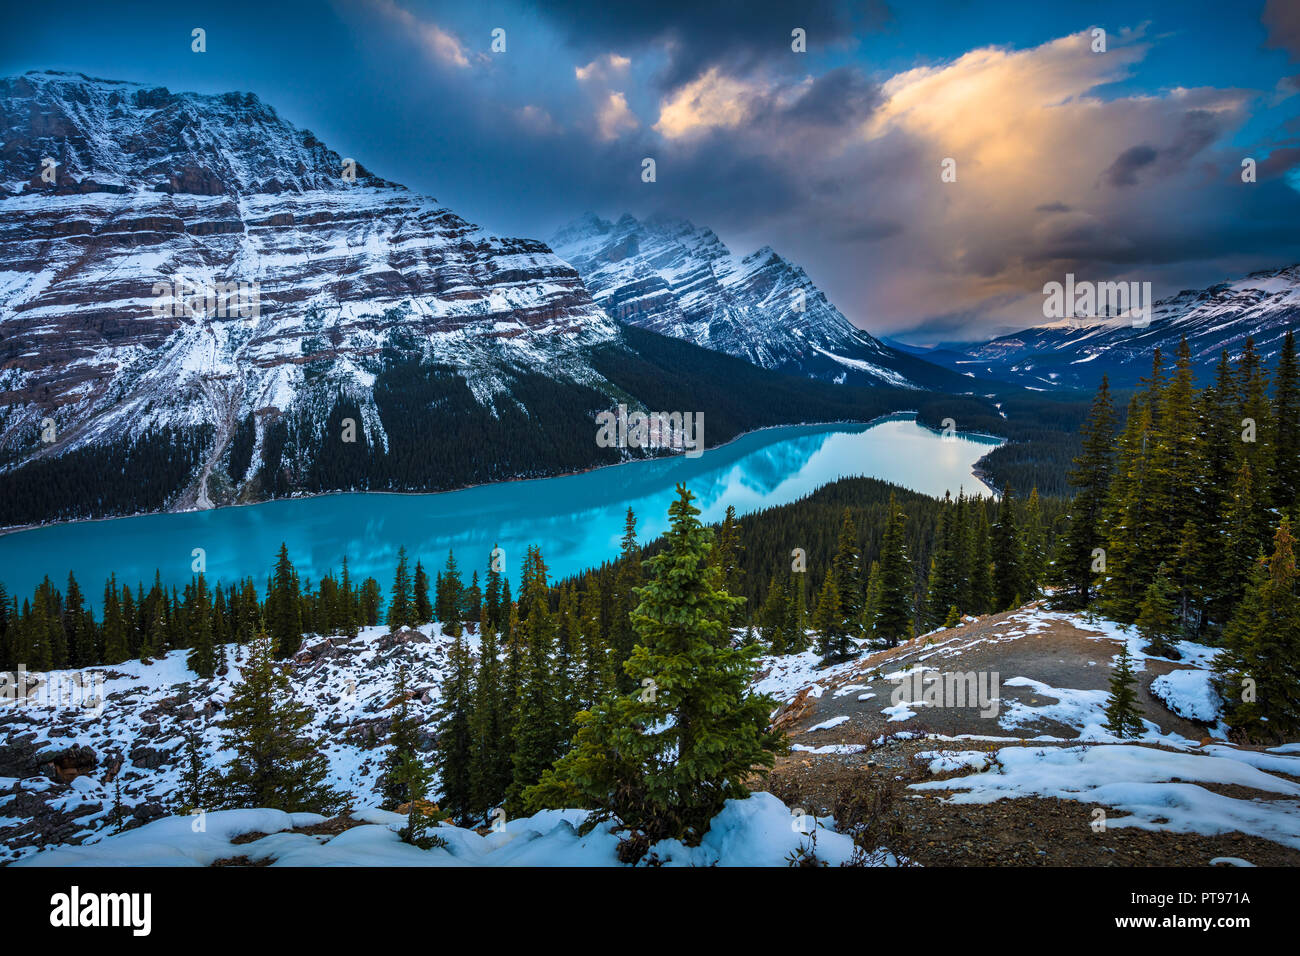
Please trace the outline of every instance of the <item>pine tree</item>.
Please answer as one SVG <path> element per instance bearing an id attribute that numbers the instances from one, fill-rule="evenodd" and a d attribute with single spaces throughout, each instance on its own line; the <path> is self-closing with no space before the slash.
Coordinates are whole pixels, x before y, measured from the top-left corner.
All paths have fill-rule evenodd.
<path id="1" fill-rule="evenodd" d="M 313 716 L 310 708 L 296 704 L 288 676 L 276 663 L 273 638 L 261 633 L 250 645 L 249 656 L 226 708 L 226 717 L 217 724 L 222 730 L 220 749 L 234 751 L 235 756 L 221 776 L 219 787 L 225 806 L 232 808 L 268 808 L 291 812 L 327 812 L 337 806 L 343 798 L 325 783 L 329 764 L 318 742 L 305 734 Z"/>
<path id="2" fill-rule="evenodd" d="M 213 676 L 217 667 L 216 652 L 212 630 L 212 612 L 209 592 L 203 575 L 199 574 L 193 583 L 190 631 L 192 646 L 186 658 L 186 665 L 200 678 L 207 679 Z"/>
<path id="3" fill-rule="evenodd" d="M 1137 632 L 1147 641 L 1146 653 L 1161 657 L 1176 659 L 1180 656 L 1175 646 L 1179 636 L 1179 629 L 1174 616 L 1175 604 L 1175 591 L 1167 566 L 1161 563 L 1154 579 L 1148 587 L 1136 623 Z"/>
<path id="4" fill-rule="evenodd" d="M 289 559 L 286 544 L 282 543 L 273 574 L 266 604 L 266 617 L 275 646 L 276 656 L 287 657 L 296 653 L 301 645 L 303 633 L 299 584 L 297 575 Z"/>
<path id="5" fill-rule="evenodd" d="M 1274 472 L 1272 484 L 1273 507 L 1283 512 L 1300 512 L 1300 371 L 1297 367 L 1297 356 L 1293 329 L 1287 329 L 1275 373 L 1273 407 Z"/>
<path id="6" fill-rule="evenodd" d="M 399 805 L 412 801 L 411 791 L 402 769 L 404 762 L 418 754 L 419 722 L 411 713 L 408 671 L 403 664 L 399 669 L 395 689 L 396 699 L 395 710 L 389 725 L 387 742 L 390 748 L 381 764 L 380 786 L 384 809 L 395 810 Z"/>
<path id="7" fill-rule="evenodd" d="M 914 574 L 907 553 L 903 525 L 906 517 L 897 504 L 895 496 L 891 493 L 887 521 L 882 542 L 879 561 L 878 598 L 873 631 L 876 637 L 884 640 L 889 648 L 913 637 Z"/>
<path id="8" fill-rule="evenodd" d="M 1085 607 L 1092 598 L 1096 575 L 1093 570 L 1095 550 L 1104 546 L 1104 516 L 1113 467 L 1115 414 L 1110 397 L 1108 381 L 1104 376 L 1082 430 L 1082 453 L 1075 459 L 1068 479 L 1077 492 L 1071 504 L 1069 526 L 1061 538 L 1053 576 L 1060 586 L 1062 603 L 1075 609 Z"/>
<path id="9" fill-rule="evenodd" d="M 1110 690 L 1107 700 L 1105 728 L 1114 736 L 1122 738 L 1135 737 L 1141 734 L 1143 727 L 1136 704 L 1135 679 L 1132 669 L 1132 663 L 1126 645 L 1121 648 L 1118 658 L 1109 680 Z"/>
<path id="10" fill-rule="evenodd" d="M 1283 517 L 1275 534 L 1272 555 L 1256 564 L 1244 597 L 1225 633 L 1225 647 L 1215 660 L 1216 683 L 1223 698 L 1226 722 L 1252 739 L 1264 741 L 1294 740 L 1300 732 L 1300 577 L 1297 573 L 1294 535 L 1289 517 Z"/>
<path id="11" fill-rule="evenodd" d="M 942 624 L 950 607 L 957 605 L 961 597 L 960 566 L 958 555 L 957 512 L 949 494 L 945 493 L 943 505 L 939 512 L 934 538 L 935 544 L 928 581 L 926 599 L 926 627 L 932 628 Z"/>
<path id="12" fill-rule="evenodd" d="M 587 827 L 613 816 L 648 842 L 674 837 L 697 843 L 727 799 L 748 797 L 746 782 L 756 768 L 771 767 L 780 737 L 767 729 L 772 700 L 748 691 L 755 669 L 756 649 L 731 646 L 726 625 L 739 600 L 723 591 L 720 570 L 711 563 L 712 534 L 699 523 L 692 493 L 679 484 L 677 500 L 672 504 L 665 548 L 646 562 L 650 577 L 632 617 L 638 639 L 626 668 L 638 691 L 605 701 L 583 715 L 573 749 L 525 795 L 528 806 L 593 807 Z"/>
<path id="13" fill-rule="evenodd" d="M 1020 597 L 1028 592 L 1024 571 L 1024 560 L 1021 550 L 1020 532 L 1016 523 L 1014 498 L 1011 486 L 1006 485 L 998 507 L 997 519 L 992 532 L 991 553 L 993 568 L 993 611 L 1003 611 L 1015 607 Z"/>
<path id="14" fill-rule="evenodd" d="M 835 557 L 832 566 L 842 619 L 851 636 L 857 636 L 862 616 L 862 585 L 857 530 L 848 508 L 844 508 Z"/>
<path id="15" fill-rule="evenodd" d="M 437 713 L 438 741 L 434 764 L 440 775 L 442 799 L 439 805 L 459 822 L 469 821 L 473 812 L 474 740 L 471 725 L 473 705 L 472 662 L 463 636 L 458 633 L 454 637 L 447 659 L 441 699 Z"/>
<path id="16" fill-rule="evenodd" d="M 427 797 L 433 783 L 433 771 L 417 754 L 407 753 L 392 771 L 393 776 L 406 790 L 410 796 L 406 825 L 398 832 L 402 842 L 427 850 L 436 847 L 445 847 L 447 842 L 437 835 L 427 834 L 429 821 L 435 809 L 428 805 Z"/>
<path id="17" fill-rule="evenodd" d="M 485 604 L 481 626 L 481 640 L 471 725 L 475 752 L 471 765 L 471 806 L 476 814 L 482 814 L 500 805 L 512 776 L 507 715 L 512 702 L 507 699 L 502 681 L 497 634 L 487 616 L 487 608 Z"/>
<path id="18" fill-rule="evenodd" d="M 723 575 L 724 586 L 729 594 L 738 595 L 741 591 L 741 557 L 743 549 L 740 542 L 738 521 L 735 506 L 728 506 L 720 530 L 715 556 Z M 730 623 L 734 628 L 742 624 L 743 607 L 739 607 Z"/>
<path id="19" fill-rule="evenodd" d="M 1034 486 L 1025 507 L 1023 524 L 1020 533 L 1023 597 L 1030 600 L 1041 594 L 1046 565 L 1045 529 L 1043 525 L 1042 508 L 1038 493 L 1037 486 Z"/>
<path id="20" fill-rule="evenodd" d="M 429 596 L 429 580 L 421 562 L 417 560 L 414 576 L 413 593 L 413 610 L 414 622 L 417 626 L 430 623 L 434 618 L 434 609 Z"/>
<path id="21" fill-rule="evenodd" d="M 994 589 L 991 532 L 984 500 L 981 495 L 971 500 L 972 514 L 970 533 L 969 565 L 970 569 L 969 588 L 970 612 L 976 614 L 989 613 L 994 602 Z"/>
<path id="22" fill-rule="evenodd" d="M 773 574 L 770 581 L 765 600 L 760 610 L 758 623 L 762 637 L 772 654 L 786 654 L 787 596 L 784 589 L 778 584 L 777 577 Z"/>
<path id="23" fill-rule="evenodd" d="M 833 664 L 850 658 L 855 650 L 850 636 L 835 574 L 826 574 L 814 613 L 814 628 L 818 635 L 818 652 L 821 656 L 823 664 Z"/>
<path id="24" fill-rule="evenodd" d="M 635 535 L 636 521 L 633 511 L 629 506 L 625 518 L 625 526 L 614 584 L 614 606 L 609 638 L 616 665 L 616 676 L 620 691 L 627 692 L 633 689 L 629 677 L 622 666 L 630 656 L 636 639 L 635 631 L 631 622 L 631 614 L 637 603 L 636 590 L 643 581 L 640 552 Z"/>
<path id="25" fill-rule="evenodd" d="M 804 573 L 792 570 L 788 576 L 784 636 L 784 642 L 788 653 L 800 653 L 808 648 L 808 640 L 806 632 L 807 616 L 804 588 Z"/>
<path id="26" fill-rule="evenodd" d="M 410 627 L 414 621 L 414 605 L 412 593 L 412 584 L 405 547 L 400 547 L 398 553 L 398 561 L 391 591 L 386 623 L 390 631 L 395 631 L 402 627 Z"/>
<path id="27" fill-rule="evenodd" d="M 112 575 L 105 588 L 103 617 L 104 647 L 103 657 L 106 664 L 120 664 L 128 659 L 126 624 L 123 618 L 119 601 L 115 575 Z"/>
<path id="28" fill-rule="evenodd" d="M 458 637 L 462 631 L 461 615 L 464 596 L 462 581 L 454 555 L 449 549 L 446 564 L 439 577 L 436 606 L 437 619 L 443 624 L 443 633 Z"/>
<path id="29" fill-rule="evenodd" d="M 212 796 L 211 789 L 215 774 L 207 767 L 201 735 L 192 726 L 182 729 L 181 784 L 175 796 L 175 813 L 183 815 L 192 814 L 207 807 Z"/>
<path id="30" fill-rule="evenodd" d="M 554 693 L 555 678 L 552 658 L 556 640 L 556 628 L 549 605 L 546 567 L 539 550 L 535 546 L 528 549 L 518 600 L 521 617 L 519 684 L 511 724 L 513 751 L 511 784 L 507 793 L 506 806 L 512 815 L 519 815 L 523 808 L 523 794 L 559 756 L 562 743 L 559 717 L 560 709 Z"/>

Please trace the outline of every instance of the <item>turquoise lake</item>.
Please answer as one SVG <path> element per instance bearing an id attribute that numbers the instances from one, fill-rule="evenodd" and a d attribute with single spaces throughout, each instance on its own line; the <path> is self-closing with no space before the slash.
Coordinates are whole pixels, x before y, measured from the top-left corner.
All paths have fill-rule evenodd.
<path id="1" fill-rule="evenodd" d="M 253 575 L 261 587 L 283 540 L 301 577 L 315 582 L 347 556 L 354 581 L 373 575 L 387 594 L 400 545 L 433 572 L 453 549 L 467 584 L 474 569 L 482 576 L 494 544 L 500 544 L 513 582 L 527 544 L 539 544 L 550 571 L 557 578 L 599 563 L 617 554 L 626 508 L 632 507 L 638 518 L 638 539 L 645 541 L 667 530 L 667 509 L 679 481 L 694 491 L 705 522 L 721 521 L 728 504 L 742 514 L 793 501 L 844 476 L 872 476 L 936 497 L 963 488 L 987 494 L 989 490 L 972 473 L 973 464 L 1002 440 L 985 436 L 960 435 L 947 438 L 916 423 L 913 416 L 897 415 L 870 424 L 790 426 L 753 432 L 691 460 L 683 456 L 627 463 L 569 476 L 492 484 L 438 494 L 347 493 L 185 513 L 151 515 L 49 526 L 0 536 L 0 581 L 22 601 L 47 573 L 62 591 L 70 570 L 96 606 L 110 572 L 122 583 L 152 582 L 157 568 L 165 584 L 182 585 L 190 580 L 193 549 L 204 548 L 209 583 Z"/>

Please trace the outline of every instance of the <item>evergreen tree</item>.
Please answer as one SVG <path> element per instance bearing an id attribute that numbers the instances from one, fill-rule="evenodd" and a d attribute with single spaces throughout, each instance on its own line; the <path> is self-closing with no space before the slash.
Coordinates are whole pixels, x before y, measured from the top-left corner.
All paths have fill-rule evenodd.
<path id="1" fill-rule="evenodd" d="M 520 629 L 519 683 L 511 724 L 513 748 L 511 784 L 507 794 L 506 806 L 512 815 L 519 815 L 523 808 L 523 792 L 535 783 L 560 754 L 561 746 L 560 707 L 554 693 L 555 678 L 552 658 L 556 641 L 556 629 L 549 603 L 546 568 L 539 549 L 534 546 L 528 549 L 519 595 Z"/>
<path id="2" fill-rule="evenodd" d="M 1054 576 L 1060 586 L 1062 603 L 1072 608 L 1083 608 L 1091 600 L 1097 575 L 1093 570 L 1095 550 L 1104 546 L 1104 517 L 1113 466 L 1115 415 L 1107 379 L 1104 375 L 1082 431 L 1082 453 L 1074 459 L 1069 479 L 1076 492 L 1071 505 L 1069 525 L 1060 542 Z"/>
<path id="3" fill-rule="evenodd" d="M 290 812 L 327 812 L 338 805 L 342 797 L 325 783 L 329 765 L 319 743 L 306 734 L 312 718 L 311 708 L 296 704 L 288 675 L 276 665 L 274 640 L 264 633 L 251 642 L 248 659 L 226 707 L 226 717 L 217 724 L 222 730 L 220 749 L 233 751 L 235 756 L 222 775 L 219 788 L 229 808 L 270 808 Z"/>
<path id="4" fill-rule="evenodd" d="M 1107 699 L 1105 728 L 1116 737 L 1125 738 L 1139 736 L 1142 731 L 1142 724 L 1136 704 L 1135 677 L 1132 670 L 1131 659 L 1125 644 L 1121 650 L 1109 680 L 1110 691 Z"/>
<path id="5" fill-rule="evenodd" d="M 419 722 L 411 712 L 408 672 L 403 664 L 399 669 L 395 688 L 396 698 L 396 707 L 388 729 L 388 743 L 390 747 L 381 765 L 380 785 L 384 808 L 391 811 L 412 800 L 412 793 L 403 768 L 408 760 L 417 756 L 419 752 Z"/>
<path id="6" fill-rule="evenodd" d="M 643 581 L 641 557 L 635 534 L 636 518 L 630 506 L 625 517 L 625 526 L 614 584 L 614 605 L 609 637 L 616 664 L 616 676 L 619 688 L 624 693 L 633 689 L 623 665 L 630 656 L 637 636 L 631 621 L 631 614 L 637 603 L 636 591 Z"/>
<path id="7" fill-rule="evenodd" d="M 191 648 L 186 658 L 187 667 L 199 677 L 205 679 L 211 678 L 214 674 L 217 666 L 216 653 L 212 630 L 212 612 L 209 592 L 203 575 L 199 574 L 193 585 L 190 619 Z"/>
<path id="8" fill-rule="evenodd" d="M 1154 579 L 1148 587 L 1136 623 L 1137 631 L 1147 642 L 1146 653 L 1167 658 L 1176 658 L 1180 656 L 1174 645 L 1179 637 L 1179 629 L 1175 619 L 1175 590 L 1167 566 L 1161 563 Z"/>
<path id="9" fill-rule="evenodd" d="M 472 663 L 463 635 L 456 633 L 448 655 L 446 670 L 442 686 L 442 696 L 437 713 L 438 743 L 434 762 L 440 776 L 442 797 L 441 805 L 457 822 L 468 822 L 472 815 L 475 752 L 471 723 L 473 707 Z"/>
<path id="10" fill-rule="evenodd" d="M 1015 505 L 1012 488 L 1008 485 L 1004 488 L 992 534 L 991 551 L 993 570 L 993 611 L 1003 611 L 1016 607 L 1018 602 L 1028 589 L 1024 579 L 1024 562 L 1021 550 L 1021 539 L 1015 516 Z"/>
<path id="11" fill-rule="evenodd" d="M 488 618 L 485 604 L 481 626 L 481 641 L 471 723 L 474 751 L 471 767 L 471 806 L 476 814 L 482 814 L 500 805 L 512 777 L 507 715 L 512 702 L 507 699 L 502 682 L 501 665 L 496 631 Z"/>
<path id="12" fill-rule="evenodd" d="M 626 668 L 637 692 L 608 699 L 582 716 L 574 747 L 525 795 L 528 806 L 587 806 L 594 809 L 587 826 L 612 817 L 650 842 L 674 837 L 697 843 L 727 799 L 748 797 L 747 781 L 756 768 L 771 767 L 780 737 L 767 729 L 772 700 L 748 691 L 755 669 L 756 649 L 730 645 L 727 623 L 740 600 L 723 591 L 720 570 L 711 562 L 712 534 L 699 523 L 691 492 L 678 485 L 678 500 L 670 507 L 670 525 L 665 548 L 647 561 L 650 579 L 632 616 L 638 639 Z"/>
<path id="13" fill-rule="evenodd" d="M 862 588 L 857 530 L 849 510 L 844 508 L 836 553 L 832 566 L 837 591 L 839 596 L 840 614 L 850 636 L 856 636 L 862 617 Z"/>
<path id="14" fill-rule="evenodd" d="M 1025 507 L 1023 524 L 1020 531 L 1020 541 L 1023 599 L 1032 600 L 1041 593 L 1046 564 L 1045 531 L 1043 525 L 1042 509 L 1036 485 L 1032 490 Z"/>
<path id="15" fill-rule="evenodd" d="M 1276 532 L 1271 556 L 1256 565 L 1245 595 L 1225 634 L 1225 648 L 1215 660 L 1216 683 L 1224 700 L 1225 717 L 1230 725 L 1253 739 L 1265 741 L 1294 740 L 1300 732 L 1300 577 L 1297 573 L 1294 535 L 1289 517 L 1283 517 Z"/>
<path id="16" fill-rule="evenodd" d="M 182 729 L 181 784 L 174 798 L 175 813 L 183 815 L 192 814 L 207 807 L 212 796 L 211 790 L 214 775 L 207 765 L 201 736 L 192 726 Z"/>
<path id="17" fill-rule="evenodd" d="M 414 607 L 412 582 L 405 547 L 400 547 L 398 553 L 398 561 L 391 591 L 386 623 L 391 632 L 403 627 L 410 627 L 414 622 Z"/>
<path id="18" fill-rule="evenodd" d="M 434 618 L 434 609 L 429 597 L 429 580 L 421 562 L 417 560 L 414 576 L 413 591 L 413 606 L 414 624 L 419 625 L 429 624 Z"/>
<path id="19" fill-rule="evenodd" d="M 825 665 L 835 663 L 851 658 L 854 648 L 834 572 L 826 574 L 814 613 L 814 628 L 818 635 L 818 651 Z"/>
<path id="20" fill-rule="evenodd" d="M 462 631 L 461 613 L 464 597 L 463 586 L 454 554 L 449 550 L 445 567 L 439 576 L 436 606 L 437 619 L 443 624 L 443 633 L 458 637 Z"/>
<path id="21" fill-rule="evenodd" d="M 1300 509 L 1300 372 L 1297 367 L 1297 356 L 1293 329 L 1287 329 L 1275 373 L 1272 419 L 1274 424 L 1273 437 L 1275 460 L 1272 487 L 1273 506 L 1280 511 L 1293 513 Z"/>
<path id="22" fill-rule="evenodd" d="M 286 544 L 282 542 L 267 599 L 266 617 L 277 656 L 286 657 L 296 654 L 301 644 L 303 634 L 298 576 L 289 559 Z"/>
<path id="23" fill-rule="evenodd" d="M 895 496 L 891 494 L 887 521 L 882 542 L 879 562 L 878 595 L 873 630 L 875 636 L 884 640 L 887 646 L 892 647 L 913 637 L 913 608 L 915 580 L 907 552 L 903 526 L 905 519 L 903 511 L 898 507 Z"/>

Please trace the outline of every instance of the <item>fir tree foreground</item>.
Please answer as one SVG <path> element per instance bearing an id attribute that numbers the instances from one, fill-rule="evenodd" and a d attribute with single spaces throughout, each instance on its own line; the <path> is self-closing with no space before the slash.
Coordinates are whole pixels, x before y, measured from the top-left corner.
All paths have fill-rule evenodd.
<path id="1" fill-rule="evenodd" d="M 746 781 L 757 768 L 771 768 L 782 738 L 767 727 L 772 700 L 748 692 L 758 651 L 749 647 L 733 647 L 727 623 L 742 600 L 723 591 L 723 571 L 712 559 L 713 533 L 699 522 L 691 493 L 680 484 L 671 507 L 666 549 L 645 562 L 650 582 L 636 591 L 639 602 L 630 616 L 638 641 L 623 669 L 630 683 L 639 689 L 604 699 L 591 710 L 578 715 L 574 747 L 523 794 L 530 809 L 584 807 L 592 809 L 586 828 L 613 817 L 629 835 L 629 846 L 643 848 L 668 837 L 696 844 L 727 799 L 748 797 Z"/>

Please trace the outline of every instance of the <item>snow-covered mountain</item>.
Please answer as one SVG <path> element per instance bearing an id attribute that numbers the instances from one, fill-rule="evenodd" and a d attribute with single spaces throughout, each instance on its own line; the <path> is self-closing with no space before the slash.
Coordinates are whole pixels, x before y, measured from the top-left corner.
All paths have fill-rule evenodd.
<path id="1" fill-rule="evenodd" d="M 260 449 L 267 423 L 296 411 L 321 421 L 341 393 L 361 405 L 367 442 L 388 443 L 371 392 L 387 352 L 455 371 L 481 403 L 508 402 L 513 376 L 537 369 L 553 379 L 601 384 L 582 356 L 590 347 L 618 340 L 616 326 L 594 305 L 575 272 L 540 241 L 491 236 L 434 201 L 379 178 L 291 124 L 251 93 L 199 95 L 71 74 L 36 72 L 0 80 L 0 460 L 11 466 L 92 443 L 122 440 L 160 425 L 213 426 L 204 473 L 220 468 L 235 423 L 254 413 Z M 215 298 L 190 310 L 176 303 L 196 289 Z M 241 284 L 246 298 L 216 298 Z M 202 504 L 207 489 L 196 486 L 190 494 Z"/>
<path id="2" fill-rule="evenodd" d="M 1268 365 L 1276 358 L 1287 330 L 1300 329 L 1300 264 L 1278 270 L 1257 272 L 1234 281 L 1220 283 L 1201 290 L 1186 290 L 1153 303 L 1150 325 L 1136 327 L 1130 319 L 1104 318 L 1066 320 L 1037 326 L 967 349 L 965 354 L 927 353 L 926 357 L 957 369 L 1042 389 L 1095 387 L 1105 373 L 1113 384 L 1132 385 L 1149 372 L 1156 347 L 1169 363 L 1181 339 L 1186 336 L 1199 380 L 1208 381 L 1223 349 L 1232 357 L 1239 355 L 1248 339 L 1253 339 L 1256 349 Z"/>
<path id="3" fill-rule="evenodd" d="M 745 256 L 732 253 L 713 231 L 676 218 L 656 217 L 642 221 L 626 214 L 613 223 L 589 213 L 564 226 L 550 240 L 551 247 L 578 270 L 595 300 L 612 318 L 745 359 L 761 367 L 834 381 L 965 391 L 972 384 L 931 364 L 887 346 L 850 323 L 801 268 L 767 246 Z"/>

